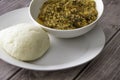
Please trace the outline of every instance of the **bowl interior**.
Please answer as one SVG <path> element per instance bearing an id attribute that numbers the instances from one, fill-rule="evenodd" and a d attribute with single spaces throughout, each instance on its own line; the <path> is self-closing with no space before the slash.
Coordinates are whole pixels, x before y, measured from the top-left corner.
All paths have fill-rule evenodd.
<path id="1" fill-rule="evenodd" d="M 37 22 L 38 21 L 36 21 L 38 16 L 40 12 L 40 10 L 42 6 L 44 3 L 45 2 L 48 0 L 32 0 L 32 1 L 29 7 L 30 11 L 29 9 L 30 13 L 30 17 L 31 16 L 33 20 Z M 101 16 L 103 12 L 104 8 L 104 6 L 102 0 L 95 0 L 96 4 L 96 6 L 98 13 L 98 19 L 97 17 L 96 21 L 93 22 L 93 23 L 97 21 Z M 42 24 L 41 26 L 43 26 Z M 39 24 L 39 23 L 38 22 L 38 24 Z"/>
<path id="2" fill-rule="evenodd" d="M 30 6 L 29 5 L 30 13 L 30 14 L 34 20 L 36 20 L 40 12 L 40 10 L 42 6 L 44 3 L 45 2 L 48 0 L 32 0 Z"/>

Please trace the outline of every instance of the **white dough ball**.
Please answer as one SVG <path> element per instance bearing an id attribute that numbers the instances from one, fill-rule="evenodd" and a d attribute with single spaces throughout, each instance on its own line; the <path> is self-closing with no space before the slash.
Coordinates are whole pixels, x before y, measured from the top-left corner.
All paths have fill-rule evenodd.
<path id="1" fill-rule="evenodd" d="M 29 61 L 34 60 L 39 58 L 48 50 L 50 43 L 48 35 L 44 30 L 37 26 L 32 25 L 27 23 L 21 23 L 23 24 L 19 24 L 8 28 L 1 31 L 0 34 L 0 45 L 6 52 L 7 53 L 13 57 L 20 60 L 25 61 Z"/>

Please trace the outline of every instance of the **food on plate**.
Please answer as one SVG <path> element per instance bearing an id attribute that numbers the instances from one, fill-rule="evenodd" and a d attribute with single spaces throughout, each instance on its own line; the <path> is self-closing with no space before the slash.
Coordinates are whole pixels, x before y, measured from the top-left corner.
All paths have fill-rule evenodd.
<path id="1" fill-rule="evenodd" d="M 55 29 L 66 30 L 75 29 L 83 27 L 93 22 L 97 19 L 98 13 L 98 12 L 96 8 L 96 4 L 94 0 L 49 0 L 45 2 L 40 10 L 40 12 L 38 16 L 38 20 L 37 21 L 41 24 L 47 27 Z"/>
<path id="2" fill-rule="evenodd" d="M 26 61 L 30 61 L 35 60 L 39 58 L 48 50 L 50 43 L 48 34 L 42 29 L 40 27 L 36 26 L 26 23 L 22 23 L 22 24 L 15 25 L 5 29 L 1 31 L 0 32 L 0 47 L 7 53 L 13 57 L 19 60 Z"/>

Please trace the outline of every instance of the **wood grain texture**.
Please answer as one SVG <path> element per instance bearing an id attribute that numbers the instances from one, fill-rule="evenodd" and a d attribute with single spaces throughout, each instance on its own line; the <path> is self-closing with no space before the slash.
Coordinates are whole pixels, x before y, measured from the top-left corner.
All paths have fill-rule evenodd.
<path id="1" fill-rule="evenodd" d="M 0 0 L 0 15 L 9 11 L 23 7 L 28 6 L 28 4 L 29 4 L 31 0 Z M 14 75 L 16 72 L 20 70 L 20 68 L 14 66 L 6 63 L 1 60 L 0 61 L 0 80 L 6 80 L 10 77 Z"/>
<path id="2" fill-rule="evenodd" d="M 80 75 L 76 80 L 114 80 L 116 77 L 117 75 L 117 78 L 120 78 L 120 76 L 118 75 L 120 72 L 120 31 L 110 42 L 104 49 L 100 55 L 96 58 L 94 60 Z"/>
<path id="3" fill-rule="evenodd" d="M 112 35 L 113 34 L 117 31 L 119 30 L 120 26 L 119 27 L 120 23 L 120 13 L 119 9 L 120 5 L 120 0 L 111 0 L 109 4 L 106 6 L 105 7 L 104 13 L 101 19 L 98 24 L 101 28 L 102 27 L 105 33 L 107 38 L 106 39 L 108 40 Z M 110 34 L 111 36 L 109 36 Z"/>
<path id="4" fill-rule="evenodd" d="M 22 80 L 20 79 L 25 80 L 34 80 L 32 79 L 37 80 L 71 80 L 75 79 L 75 77 L 79 74 L 77 73 L 81 74 L 80 73 L 84 68 L 84 66 L 86 66 L 87 65 L 82 66 L 82 69 L 80 65 L 80 68 L 78 67 L 67 70 L 62 71 L 48 72 L 42 72 L 38 71 L 40 72 L 35 71 L 23 70 L 21 71 L 10 79 L 11 80 Z M 107 2 L 107 0 L 104 0 L 105 4 L 109 5 L 107 6 L 104 6 L 107 8 L 104 13 L 103 16 L 99 22 L 97 26 L 102 27 L 105 32 L 107 41 L 109 42 L 109 38 L 110 40 L 112 36 L 119 30 L 118 26 L 113 26 L 115 27 L 111 26 L 112 27 L 108 26 L 112 23 L 110 22 L 109 22 L 108 15 L 106 14 L 109 10 L 110 13 L 112 11 L 108 9 L 109 6 L 111 3 L 111 1 Z M 34 75 L 34 77 L 32 76 L 30 75 Z M 103 24 L 107 23 L 106 24 L 106 25 Z M 109 2 L 110 4 L 108 4 Z M 107 18 L 108 20 L 106 20 Z M 41 75 L 43 76 L 40 76 Z M 19 78 L 20 77 L 22 78 Z"/>
<path id="5" fill-rule="evenodd" d="M 19 72 L 18 71 L 18 75 L 17 73 L 15 76 L 12 76 L 14 77 L 9 80 L 70 80 L 74 79 L 74 77 L 78 74 L 81 69 L 83 69 L 84 66 L 80 66 L 82 67 L 78 67 L 65 70 L 57 71 L 52 71 L 50 72 L 46 71 L 48 72 L 36 71 L 24 70 L 24 69 Z"/>
<path id="6" fill-rule="evenodd" d="M 0 64 L 1 64 L 4 66 L 2 66 L 0 65 L 0 76 L 0 80 L 8 80 L 6 79 L 13 80 L 71 80 L 75 79 L 78 75 L 79 74 L 80 76 L 76 79 L 79 80 L 83 80 L 85 79 L 84 78 L 82 79 L 81 76 L 81 74 L 83 78 L 86 73 L 87 70 L 88 70 L 88 68 L 92 68 L 93 67 L 93 68 L 90 74 L 96 69 L 97 70 L 99 70 L 99 65 L 96 66 L 96 67 L 91 66 L 92 63 L 93 66 L 94 64 L 94 63 L 98 57 L 102 58 L 103 60 L 104 56 L 103 54 L 107 54 L 106 53 L 105 50 L 108 51 L 105 49 L 109 49 L 108 48 L 106 48 L 110 44 L 112 43 L 108 43 L 108 44 L 105 48 L 103 52 L 102 51 L 102 55 L 98 56 L 86 69 L 85 68 L 86 65 L 89 65 L 87 64 L 81 66 L 69 69 L 60 71 L 47 72 L 37 71 L 32 71 L 23 69 L 19 71 L 19 69 L 21 69 L 14 66 L 12 66 L 2 61 L 0 61 Z M 109 42 L 112 37 L 117 33 L 120 27 L 119 24 L 119 22 L 116 22 L 116 18 L 118 21 L 119 17 L 119 12 L 118 7 L 120 6 L 116 5 L 114 5 L 120 1 L 118 0 L 103 0 L 105 5 L 105 9 L 104 13 L 97 26 L 102 27 L 105 33 L 107 42 Z M 29 5 L 29 2 L 32 0 L 0 0 L 0 15 L 9 11 L 19 8 L 24 7 Z M 115 75 L 116 77 L 113 79 L 117 80 L 117 79 L 119 80 L 119 77 Z M 14 74 L 18 71 L 20 72 L 17 73 L 14 77 Z M 93 79 L 95 78 L 91 79 L 92 80 L 100 80 L 98 79 Z M 86 78 L 85 80 L 89 80 L 89 78 Z M 101 64 L 105 65 L 106 67 L 106 65 L 101 62 Z M 99 63 L 99 60 L 97 61 L 98 63 L 95 64 L 98 64 Z M 115 73 L 119 75 L 119 72 Z M 117 10 L 116 10 L 113 8 L 117 8 Z M 84 70 L 84 68 L 85 70 L 85 71 L 81 72 Z M 4 74 L 3 72 L 2 70 L 4 70 Z M 115 47 L 114 49 L 112 51 L 114 51 Z M 117 38 L 113 39 L 114 40 Z M 6 66 L 8 67 L 3 67 Z M 95 68 L 98 67 L 97 69 Z M 111 47 L 110 49 L 111 51 Z M 82 74 L 80 73 L 82 72 Z M 84 72 L 85 72 L 85 73 L 84 75 Z M 92 75 L 91 77 L 93 77 Z M 113 15 L 114 14 L 116 15 Z M 114 53 L 115 55 L 115 52 Z M 112 57 L 112 54 L 111 55 Z"/>
<path id="7" fill-rule="evenodd" d="M 12 75 L 18 71 L 20 69 L 16 67 L 8 64 L 4 62 L 1 60 L 0 61 L 0 80 L 7 80 L 10 76 L 11 78 L 11 74 Z"/>
<path id="8" fill-rule="evenodd" d="M 107 14 L 103 21 L 99 22 L 102 23 L 100 22 L 104 23 L 101 25 L 108 27 L 108 29 L 104 29 L 106 27 L 102 27 L 105 31 L 106 34 L 113 34 L 113 32 L 117 30 L 117 33 L 119 30 L 119 33 L 114 37 L 113 38 L 110 42 L 104 49 L 100 55 L 92 61 L 88 67 L 82 72 L 76 80 L 119 80 L 119 78 L 120 78 L 118 74 L 120 73 L 120 13 L 119 9 L 120 5 L 120 0 L 115 0 L 111 1 L 109 5 L 108 4 L 107 9 L 105 13 L 107 13 Z"/>
<path id="9" fill-rule="evenodd" d="M 20 8 L 28 6 L 31 0 L 0 0 L 0 15 L 1 15 L 7 12 Z"/>

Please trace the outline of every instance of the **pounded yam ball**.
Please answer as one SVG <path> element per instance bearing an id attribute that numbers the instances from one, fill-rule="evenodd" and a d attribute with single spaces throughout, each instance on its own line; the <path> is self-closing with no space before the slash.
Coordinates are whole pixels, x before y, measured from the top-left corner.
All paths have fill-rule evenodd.
<path id="1" fill-rule="evenodd" d="M 4 51 L 13 57 L 20 60 L 25 61 L 30 61 L 35 60 L 39 58 L 48 50 L 50 43 L 48 35 L 44 30 L 37 26 L 32 25 L 27 23 L 21 23 L 23 24 L 19 24 L 8 28 L 1 31 L 0 34 L 0 45 Z"/>

